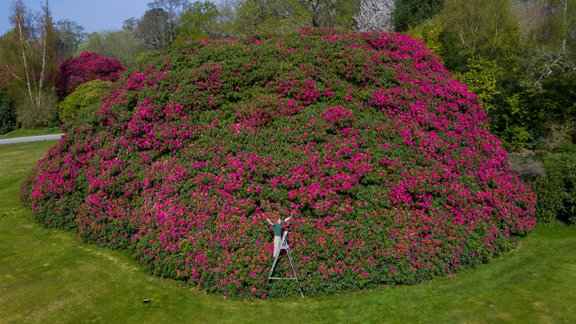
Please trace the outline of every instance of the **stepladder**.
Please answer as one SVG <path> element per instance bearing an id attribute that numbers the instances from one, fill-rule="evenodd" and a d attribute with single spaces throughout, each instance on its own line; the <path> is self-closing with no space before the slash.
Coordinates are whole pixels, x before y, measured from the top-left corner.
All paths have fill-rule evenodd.
<path id="1" fill-rule="evenodd" d="M 275 280 L 293 280 L 298 285 L 298 289 L 302 298 L 304 298 L 304 295 L 300 285 L 296 271 L 294 266 L 294 262 L 290 252 L 290 248 L 287 239 L 288 231 L 284 231 L 280 242 L 280 246 L 279 250 L 275 253 L 272 265 L 270 269 L 268 278 L 268 282 Z M 274 272 L 278 263 L 278 261 L 282 254 L 282 251 L 285 251 L 285 254 L 288 258 L 290 266 L 292 272 L 291 276 L 286 277 L 274 276 Z"/>

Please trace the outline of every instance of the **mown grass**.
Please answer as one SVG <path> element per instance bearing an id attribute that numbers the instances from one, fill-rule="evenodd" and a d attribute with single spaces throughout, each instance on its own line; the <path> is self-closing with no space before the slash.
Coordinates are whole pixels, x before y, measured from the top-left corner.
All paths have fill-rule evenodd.
<path id="1" fill-rule="evenodd" d="M 182 286 L 179 282 L 148 276 L 143 269 L 124 253 L 82 243 L 74 233 L 45 228 L 33 222 L 29 211 L 18 202 L 19 185 L 35 162 L 53 142 L 0 145 L 0 322 L 95 322 L 118 323 L 207 322 L 339 322 L 467 322 L 471 323 L 510 322 L 575 323 L 576 316 L 576 228 L 557 224 L 539 224 L 534 232 L 522 242 L 519 248 L 485 265 L 470 269 L 451 277 L 440 278 L 415 286 L 383 287 L 369 291 L 301 299 L 242 301 L 227 300 L 220 296 L 210 295 Z M 151 299 L 149 304 L 142 303 L 144 298 Z"/>

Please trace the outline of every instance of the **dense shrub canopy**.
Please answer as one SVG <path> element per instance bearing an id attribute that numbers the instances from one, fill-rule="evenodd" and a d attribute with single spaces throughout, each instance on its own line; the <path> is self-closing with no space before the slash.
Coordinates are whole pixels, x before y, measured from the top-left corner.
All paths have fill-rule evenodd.
<path id="1" fill-rule="evenodd" d="M 97 121 L 71 130 L 43 160 L 23 186 L 23 199 L 31 204 L 35 219 L 51 227 L 76 228 L 84 240 L 128 251 L 154 274 L 181 279 L 206 291 L 235 296 L 284 296 L 292 291 L 292 282 L 265 283 L 272 260 L 272 236 L 265 217 L 294 217 L 288 225 L 292 254 L 306 295 L 380 285 L 413 283 L 487 261 L 500 251 L 510 249 L 518 237 L 534 228 L 535 195 L 508 170 L 507 157 L 498 140 L 485 129 L 487 118 L 475 95 L 453 79 L 434 56 L 419 42 L 401 34 L 335 34 L 331 32 L 305 30 L 282 39 L 274 38 L 199 43 L 189 48 L 177 48 L 156 57 L 146 68 L 123 78 L 102 105 Z M 284 262 L 277 271 L 289 271 Z"/>
<path id="2" fill-rule="evenodd" d="M 66 61 L 61 64 L 59 68 L 59 72 L 56 84 L 57 89 L 57 93 L 60 99 L 63 99 L 70 94 L 81 84 L 85 82 L 98 79 L 105 81 L 116 81 L 125 70 L 121 63 L 116 58 L 109 58 L 94 52 L 83 51 L 79 56 Z"/>

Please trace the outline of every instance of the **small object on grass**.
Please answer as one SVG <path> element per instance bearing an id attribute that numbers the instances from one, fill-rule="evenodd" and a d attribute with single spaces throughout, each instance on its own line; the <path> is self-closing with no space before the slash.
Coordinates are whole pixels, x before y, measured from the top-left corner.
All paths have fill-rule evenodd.
<path id="1" fill-rule="evenodd" d="M 150 299 L 146 298 L 145 298 L 142 300 L 144 304 L 149 304 L 150 303 Z"/>

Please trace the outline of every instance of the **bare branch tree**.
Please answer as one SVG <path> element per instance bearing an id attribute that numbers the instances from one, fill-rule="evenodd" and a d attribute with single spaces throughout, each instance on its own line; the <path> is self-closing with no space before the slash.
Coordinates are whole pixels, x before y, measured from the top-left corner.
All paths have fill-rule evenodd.
<path id="1" fill-rule="evenodd" d="M 356 29 L 359 31 L 364 32 L 376 30 L 377 31 L 391 31 L 394 27 L 392 16 L 395 6 L 395 0 L 361 0 L 359 13 L 355 15 L 354 14 L 353 19 L 356 25 Z"/>
<path id="2" fill-rule="evenodd" d="M 19 119 L 29 126 L 37 125 L 47 122 L 49 106 L 45 102 L 47 86 L 50 82 L 50 78 L 54 76 L 55 64 L 54 40 L 55 32 L 47 0 L 42 5 L 42 12 L 34 23 L 30 12 L 25 6 L 22 0 L 16 0 L 13 5 L 10 20 L 13 25 L 17 41 L 14 49 L 20 58 L 20 62 L 11 62 L 7 69 L 15 79 L 23 83 L 27 90 L 25 103 L 21 106 L 25 107 L 19 114 Z"/>

